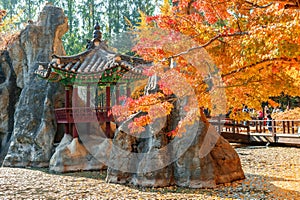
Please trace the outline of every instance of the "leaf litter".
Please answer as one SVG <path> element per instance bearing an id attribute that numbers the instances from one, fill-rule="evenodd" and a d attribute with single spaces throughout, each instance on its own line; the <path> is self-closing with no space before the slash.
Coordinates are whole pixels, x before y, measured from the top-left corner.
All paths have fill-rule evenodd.
<path id="1" fill-rule="evenodd" d="M 125 185 L 114 184 L 105 182 L 106 173 L 97 171 L 81 172 L 58 174 L 50 174 L 47 169 L 17 168 L 10 168 L 4 167 L 0 168 L 0 199 L 98 199 L 300 199 L 300 148 L 288 147 L 249 147 L 235 147 L 238 153 L 246 176 L 245 180 L 220 185 L 213 189 L 191 189 L 173 186 L 162 188 L 144 188 Z"/>

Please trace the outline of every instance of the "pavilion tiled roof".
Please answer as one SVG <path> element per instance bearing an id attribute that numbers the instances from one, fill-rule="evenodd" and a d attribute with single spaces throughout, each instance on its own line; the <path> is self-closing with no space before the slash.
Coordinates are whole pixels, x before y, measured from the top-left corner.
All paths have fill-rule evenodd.
<path id="1" fill-rule="evenodd" d="M 63 56 L 53 55 L 50 63 L 40 63 L 39 69 L 35 73 L 44 78 L 54 81 L 59 81 L 63 79 L 74 79 L 82 81 L 89 81 L 94 82 L 90 80 L 98 81 L 97 79 L 103 82 L 115 82 L 121 77 L 128 79 L 138 79 L 145 76 L 143 74 L 143 69 L 146 67 L 151 65 L 151 62 L 149 62 L 137 57 L 134 57 L 113 52 L 109 50 L 105 42 L 101 40 L 101 34 L 96 30 L 94 34 L 94 39 L 89 43 L 90 45 L 87 50 L 79 54 L 71 56 Z"/>
<path id="2" fill-rule="evenodd" d="M 114 68 L 119 67 L 119 70 L 124 70 L 128 71 L 133 74 L 139 75 L 143 73 L 143 67 L 147 66 L 151 63 L 145 61 L 142 59 L 125 55 L 118 54 L 104 49 L 103 50 L 100 46 L 93 49 L 88 50 L 80 54 L 72 56 L 61 56 L 53 55 L 52 60 L 49 64 L 50 67 L 64 71 L 75 75 L 79 74 L 89 76 L 87 75 L 100 74 L 104 72 Z"/>

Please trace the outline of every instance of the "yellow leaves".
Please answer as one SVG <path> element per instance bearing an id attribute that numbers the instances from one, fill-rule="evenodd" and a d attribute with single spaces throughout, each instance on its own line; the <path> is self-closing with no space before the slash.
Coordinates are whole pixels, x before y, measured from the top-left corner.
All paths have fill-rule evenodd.
<path id="1" fill-rule="evenodd" d="M 172 10 L 170 5 L 169 0 L 164 0 L 164 2 L 162 6 L 160 8 L 161 12 L 163 16 L 166 15 L 167 16 L 173 13 L 171 12 Z"/>
<path id="2" fill-rule="evenodd" d="M 147 29 L 148 25 L 147 21 L 146 20 L 146 15 L 143 11 L 139 10 L 140 18 L 139 16 L 140 22 L 138 24 L 137 28 L 140 29 Z"/>
<path id="3" fill-rule="evenodd" d="M 130 30 L 134 30 L 134 27 L 130 20 L 125 16 L 124 15 L 124 19 L 127 26 L 128 25 Z"/>
<path id="4" fill-rule="evenodd" d="M 14 15 L 11 19 L 10 17 L 5 18 L 2 22 L 2 16 L 3 18 L 6 13 L 6 12 L 2 10 L 0 10 L 0 49 L 3 49 L 16 38 L 18 34 L 18 30 L 17 30 L 15 25 L 18 20 L 19 22 L 19 19 L 22 13 L 22 11 L 19 12 L 18 15 Z"/>

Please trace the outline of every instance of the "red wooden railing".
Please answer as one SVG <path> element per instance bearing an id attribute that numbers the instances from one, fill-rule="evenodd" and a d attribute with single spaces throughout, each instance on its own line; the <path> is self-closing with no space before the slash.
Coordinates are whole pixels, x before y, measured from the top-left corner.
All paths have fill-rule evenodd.
<path id="1" fill-rule="evenodd" d="M 61 108 L 55 109 L 55 114 L 57 123 L 77 123 L 98 122 L 109 122 L 114 121 L 112 115 L 111 108 L 99 108 L 81 107 L 73 108 L 75 107 L 71 108 Z"/>

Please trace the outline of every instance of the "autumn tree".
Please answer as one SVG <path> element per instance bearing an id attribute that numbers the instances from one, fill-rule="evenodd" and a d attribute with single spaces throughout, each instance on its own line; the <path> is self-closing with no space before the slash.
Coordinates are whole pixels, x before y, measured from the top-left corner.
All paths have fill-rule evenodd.
<path id="1" fill-rule="evenodd" d="M 156 16 L 141 16 L 142 21 L 136 32 L 139 38 L 139 43 L 135 46 L 134 50 L 145 59 L 153 61 L 153 67 L 146 70 L 146 74 L 159 76 L 160 95 L 156 96 L 152 94 L 135 101 L 128 101 L 128 110 L 132 112 L 140 110 L 151 112 L 154 103 L 164 108 L 166 116 L 170 111 L 171 105 L 169 100 L 174 92 L 183 96 L 188 94 L 184 94 L 187 85 L 192 87 L 197 99 L 198 107 L 207 107 L 211 109 L 214 115 L 225 114 L 226 110 L 234 109 L 231 116 L 236 119 L 246 118 L 237 111 L 242 109 L 243 105 L 256 109 L 261 109 L 261 102 L 275 103 L 269 97 L 278 96 L 283 93 L 292 96 L 299 95 L 300 78 L 299 51 L 300 40 L 299 5 L 298 1 L 270 1 L 264 0 L 260 1 L 238 0 L 221 1 L 213 0 L 209 1 L 203 0 L 173 0 L 173 6 L 166 0 L 161 8 L 161 14 Z M 134 126 L 139 127 L 152 122 L 154 115 L 148 115 L 134 121 Z M 201 113 L 191 113 L 190 118 L 198 118 Z M 182 85 L 180 79 L 184 79 L 186 84 Z M 184 124 L 188 123 L 191 119 L 186 119 Z M 187 109 L 192 112 L 193 109 Z"/>

